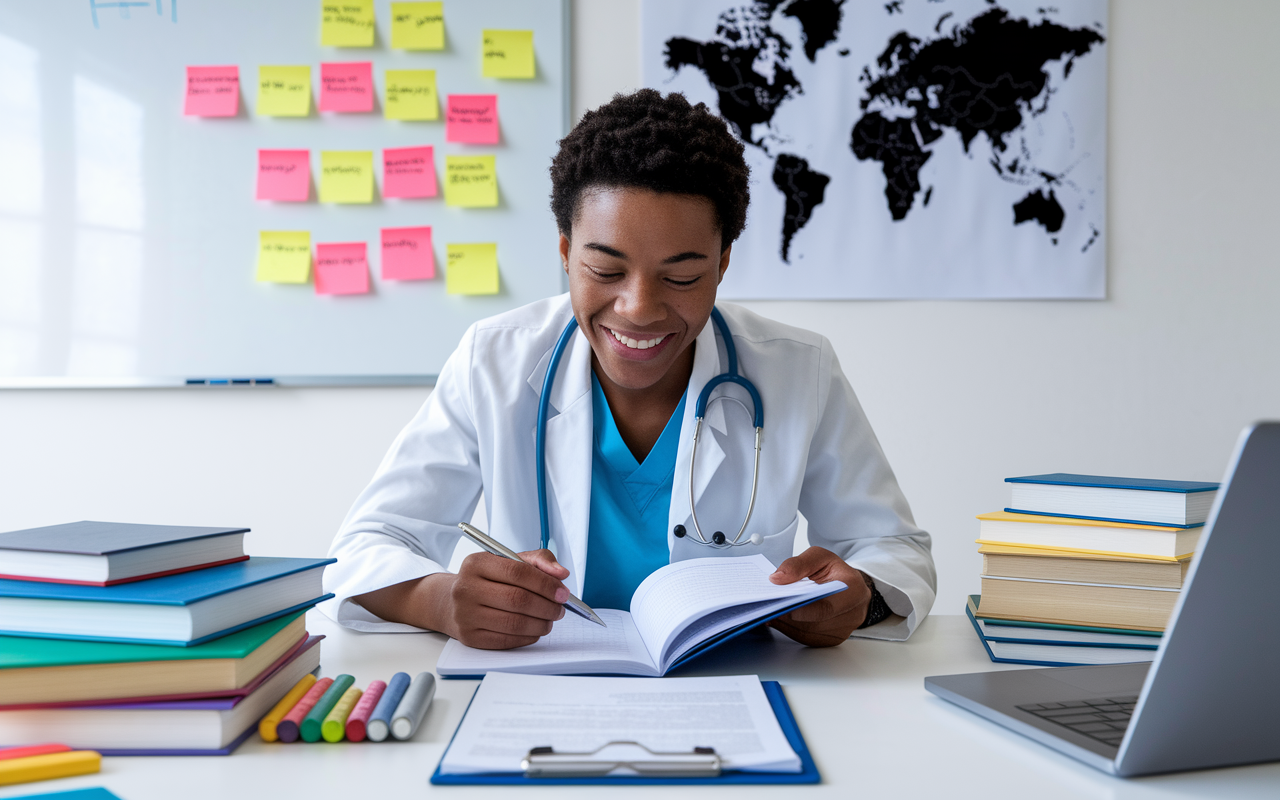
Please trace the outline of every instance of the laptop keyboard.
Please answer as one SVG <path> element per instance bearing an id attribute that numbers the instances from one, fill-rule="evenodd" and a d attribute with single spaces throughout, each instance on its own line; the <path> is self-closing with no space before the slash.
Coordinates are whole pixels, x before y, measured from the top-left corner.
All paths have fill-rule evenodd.
<path id="1" fill-rule="evenodd" d="M 1124 735 L 1137 702 L 1137 695 L 1102 699 L 1023 705 L 1016 707 L 1106 744 L 1118 747 Z"/>

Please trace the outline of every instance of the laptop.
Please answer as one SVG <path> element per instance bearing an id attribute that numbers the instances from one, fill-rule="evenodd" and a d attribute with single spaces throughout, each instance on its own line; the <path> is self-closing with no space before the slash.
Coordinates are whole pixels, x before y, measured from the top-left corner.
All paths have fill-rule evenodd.
<path id="1" fill-rule="evenodd" d="M 1280 422 L 1260 422 L 1242 433 L 1164 638 L 1153 663 L 1023 670 L 926 677 L 925 688 L 933 694 L 1105 772 L 1120 776 L 1136 776 L 1280 760 L 1280 564 Z"/>

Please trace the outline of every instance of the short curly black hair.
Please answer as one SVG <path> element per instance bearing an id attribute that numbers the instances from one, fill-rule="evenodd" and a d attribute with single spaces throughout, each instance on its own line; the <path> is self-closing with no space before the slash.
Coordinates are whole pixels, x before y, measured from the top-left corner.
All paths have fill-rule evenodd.
<path id="1" fill-rule="evenodd" d="M 693 105 L 680 93 L 663 94 L 653 89 L 642 89 L 628 95 L 616 94 L 610 102 L 587 113 L 562 141 L 550 169 L 552 182 L 551 206 L 560 232 L 569 237 L 583 195 L 593 189 L 615 187 L 645 188 L 658 192 L 702 196 L 714 203 L 724 249 L 737 239 L 745 226 L 749 197 L 749 169 L 743 156 L 744 146 L 731 134 L 725 122 L 701 103 Z"/>

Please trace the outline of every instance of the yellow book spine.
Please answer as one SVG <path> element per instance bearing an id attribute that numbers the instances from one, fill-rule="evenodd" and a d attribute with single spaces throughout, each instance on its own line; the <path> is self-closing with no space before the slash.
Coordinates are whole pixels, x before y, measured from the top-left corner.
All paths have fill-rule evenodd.
<path id="1" fill-rule="evenodd" d="M 994 546 L 1016 548 L 1025 548 L 1048 551 L 1058 552 L 1066 554 L 1075 553 L 1103 556 L 1115 556 L 1144 561 L 1157 561 L 1173 563 L 1191 558 L 1193 554 L 1184 554 L 1176 556 L 1164 556 L 1074 548 L 1052 547 L 1019 543 L 1018 544 L 981 539 L 977 539 L 976 543 L 983 546 Z"/>
<path id="2" fill-rule="evenodd" d="M 277 727 L 279 723 L 315 683 L 317 679 L 314 674 L 308 674 L 303 677 L 271 710 L 259 723 L 259 733 L 264 742 L 273 742 L 278 740 Z"/>
<path id="3" fill-rule="evenodd" d="M 0 760 L 0 785 L 7 785 L 94 773 L 100 771 L 101 763 L 101 755 L 94 751 L 74 751 L 25 757 L 8 760 Z"/>

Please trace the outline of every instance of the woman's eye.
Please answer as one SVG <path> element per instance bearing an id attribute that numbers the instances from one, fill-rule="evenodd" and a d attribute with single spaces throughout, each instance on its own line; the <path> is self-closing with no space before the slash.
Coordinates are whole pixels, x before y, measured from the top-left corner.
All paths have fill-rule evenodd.
<path id="1" fill-rule="evenodd" d="M 697 282 L 700 279 L 696 277 L 691 279 L 685 280 L 670 278 L 667 280 L 672 284 L 678 286 L 690 286 Z"/>

